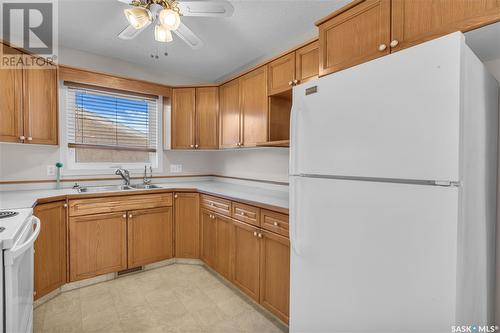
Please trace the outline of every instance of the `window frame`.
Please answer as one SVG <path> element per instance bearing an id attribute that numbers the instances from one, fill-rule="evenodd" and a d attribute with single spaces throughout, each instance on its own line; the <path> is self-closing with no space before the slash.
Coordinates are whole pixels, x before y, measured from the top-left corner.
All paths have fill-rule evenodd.
<path id="1" fill-rule="evenodd" d="M 64 166 L 62 169 L 62 175 L 106 175 L 113 174 L 113 170 L 123 168 L 133 172 L 144 172 L 144 166 L 152 166 L 154 173 L 163 173 L 163 114 L 162 110 L 163 102 L 163 97 L 159 95 L 156 107 L 157 123 L 156 153 L 151 153 L 157 155 L 154 159 L 153 163 L 115 163 L 111 162 L 99 163 L 77 163 L 76 160 L 75 148 L 68 147 L 68 131 L 66 103 L 68 92 L 68 87 L 61 80 L 59 83 L 59 128 L 61 141 L 60 144 L 60 159 Z M 106 88 L 102 88 L 102 92 L 106 93 Z M 99 90 L 99 87 L 95 87 L 95 90 Z"/>

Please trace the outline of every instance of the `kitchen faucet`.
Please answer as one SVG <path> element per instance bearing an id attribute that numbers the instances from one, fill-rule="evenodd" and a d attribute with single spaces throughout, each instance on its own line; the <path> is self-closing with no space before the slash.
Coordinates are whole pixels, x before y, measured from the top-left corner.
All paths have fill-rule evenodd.
<path id="1" fill-rule="evenodd" d="M 125 169 L 120 168 L 118 169 L 117 169 L 115 173 L 116 175 L 120 175 L 123 179 L 125 183 L 124 185 L 129 186 L 130 186 L 130 175 L 129 171 Z"/>
<path id="2" fill-rule="evenodd" d="M 152 180 L 152 166 L 149 167 L 150 172 L 150 176 L 148 179 L 147 174 L 147 167 L 145 164 L 144 168 L 144 172 L 143 183 L 145 185 L 150 185 Z"/>

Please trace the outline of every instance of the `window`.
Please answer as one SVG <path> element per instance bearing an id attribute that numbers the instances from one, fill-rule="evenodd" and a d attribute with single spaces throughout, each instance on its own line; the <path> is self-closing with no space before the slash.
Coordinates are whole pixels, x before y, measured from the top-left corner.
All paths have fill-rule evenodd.
<path id="1" fill-rule="evenodd" d="M 66 137 L 69 169 L 102 169 L 120 166 L 140 169 L 146 164 L 158 168 L 158 130 L 157 126 L 159 122 L 157 109 L 158 98 L 154 97 L 129 94 L 70 85 L 66 89 Z"/>

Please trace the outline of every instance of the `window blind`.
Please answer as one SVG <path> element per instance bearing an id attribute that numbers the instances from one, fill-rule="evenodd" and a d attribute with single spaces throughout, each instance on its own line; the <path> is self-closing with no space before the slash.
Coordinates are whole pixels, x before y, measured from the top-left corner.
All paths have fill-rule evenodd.
<path id="1" fill-rule="evenodd" d="M 157 99 L 78 87 L 68 86 L 66 103 L 68 146 L 72 148 L 88 148 L 144 151 L 155 152 L 157 147 Z"/>

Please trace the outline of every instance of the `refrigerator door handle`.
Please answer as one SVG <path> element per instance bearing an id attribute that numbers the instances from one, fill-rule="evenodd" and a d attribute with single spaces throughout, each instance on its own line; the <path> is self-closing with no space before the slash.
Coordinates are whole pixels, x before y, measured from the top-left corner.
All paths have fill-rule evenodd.
<path id="1" fill-rule="evenodd" d="M 297 146 L 298 142 L 297 137 L 298 133 L 297 126 L 297 112 L 299 112 L 299 108 L 298 106 L 299 102 L 297 98 L 293 98 L 293 102 L 291 110 L 290 123 L 291 123 L 290 130 L 290 160 L 289 171 L 292 175 L 297 173 L 296 157 L 297 153 Z"/>
<path id="2" fill-rule="evenodd" d="M 291 225 L 290 232 L 290 241 L 292 250 L 298 255 L 300 255 L 300 250 L 298 242 L 298 232 L 299 226 L 298 226 L 300 219 L 297 215 L 298 215 L 297 209 L 296 198 L 295 197 L 297 192 L 296 185 L 297 179 L 292 178 L 290 181 L 290 198 L 289 202 L 291 210 L 290 213 L 290 221 Z"/>

